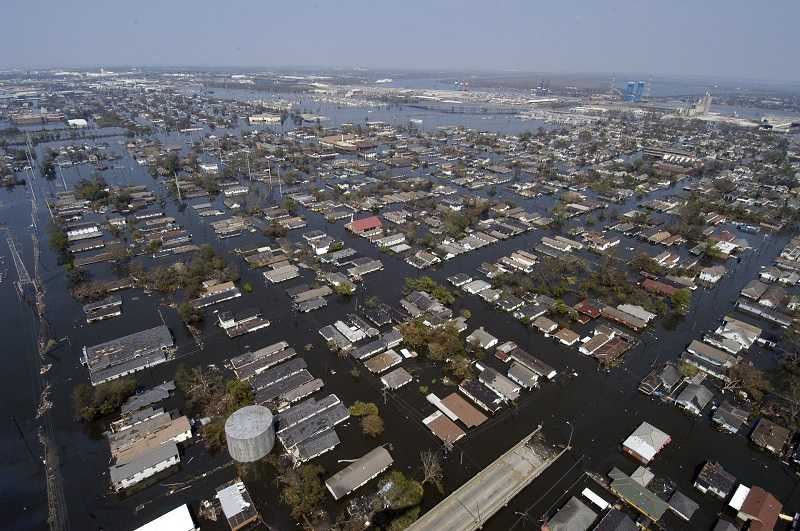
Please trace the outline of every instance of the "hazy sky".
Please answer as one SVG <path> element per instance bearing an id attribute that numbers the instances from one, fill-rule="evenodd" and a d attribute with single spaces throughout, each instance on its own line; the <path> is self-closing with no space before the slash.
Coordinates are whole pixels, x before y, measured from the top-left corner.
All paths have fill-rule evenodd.
<path id="1" fill-rule="evenodd" d="M 560 0 L 541 2 L 534 0 L 431 0 L 419 1 L 343 0 L 291 1 L 255 0 L 0 0 L 3 25 L 0 35 L 0 67 L 153 65 L 234 66 L 273 66 L 288 65 L 450 69 L 516 70 L 547 72 L 599 72 L 710 75 L 736 78 L 800 80 L 799 0 L 638 0 Z"/>

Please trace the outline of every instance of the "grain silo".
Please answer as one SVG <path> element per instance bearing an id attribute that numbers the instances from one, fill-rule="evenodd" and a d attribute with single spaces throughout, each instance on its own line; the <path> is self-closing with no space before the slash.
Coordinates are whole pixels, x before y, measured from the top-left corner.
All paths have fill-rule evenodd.
<path id="1" fill-rule="evenodd" d="M 272 451 L 275 438 L 273 415 L 268 408 L 258 405 L 251 405 L 242 408 L 233 413 L 227 420 L 225 424 L 225 431 L 229 455 L 238 462 L 253 462 L 261 459 Z"/>

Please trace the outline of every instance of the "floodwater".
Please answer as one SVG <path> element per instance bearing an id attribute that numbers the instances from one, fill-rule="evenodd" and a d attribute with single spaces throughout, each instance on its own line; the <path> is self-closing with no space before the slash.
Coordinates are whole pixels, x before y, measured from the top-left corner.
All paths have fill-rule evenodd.
<path id="1" fill-rule="evenodd" d="M 337 461 L 359 457 L 378 444 L 388 444 L 398 470 L 417 475 L 420 451 L 443 447 L 420 421 L 434 410 L 419 389 L 422 384 L 441 397 L 454 390 L 442 383 L 440 372 L 422 359 L 402 363 L 418 380 L 394 393 L 382 394 L 378 379 L 352 360 L 336 357 L 317 332 L 373 295 L 395 307 L 406 276 L 428 274 L 444 284 L 446 277 L 458 272 L 476 273 L 476 267 L 520 248 L 529 250 L 545 232 L 538 230 L 453 259 L 437 269 L 420 273 L 395 256 L 380 254 L 385 269 L 367 276 L 352 299 L 331 298 L 327 307 L 303 316 L 292 312 L 285 289 L 300 283 L 302 279 L 266 286 L 259 271 L 249 271 L 241 259 L 231 256 L 255 292 L 211 308 L 222 310 L 258 306 L 273 325 L 264 330 L 231 340 L 213 325 L 214 313 L 207 313 L 204 349 L 199 349 L 161 296 L 136 290 L 122 291 L 124 316 L 86 326 L 80 305 L 71 299 L 56 257 L 44 247 L 40 262 L 47 294 L 47 314 L 54 338 L 69 338 L 48 358 L 55 437 L 60 450 L 64 492 L 72 529 L 132 529 L 185 502 L 197 509 L 199 500 L 212 498 L 214 489 L 237 474 L 224 455 L 210 457 L 201 444 L 186 449 L 179 472 L 125 499 L 108 493 L 108 450 L 98 426 L 83 426 L 73 421 L 69 397 L 73 384 L 87 381 L 87 371 L 78 363 L 81 348 L 166 322 L 178 342 L 178 359 L 135 375 L 143 387 L 172 378 L 178 363 L 221 366 L 226 359 L 251 349 L 286 339 L 308 363 L 310 372 L 327 383 L 321 393 L 336 393 L 346 405 L 358 400 L 377 402 L 385 421 L 386 433 L 375 441 L 364 438 L 355 419 L 337 427 L 342 443 L 333 451 L 315 460 L 331 475 L 346 465 Z M 675 408 L 637 393 L 637 385 L 654 364 L 677 358 L 689 341 L 715 325 L 732 308 L 737 292 L 779 253 L 789 236 L 744 235 L 760 248 L 746 255 L 713 291 L 697 290 L 691 313 L 673 330 L 664 330 L 661 318 L 617 369 L 599 373 L 595 362 L 543 336 L 476 298 L 462 293 L 454 308 L 471 310 L 470 328 L 483 326 L 502 341 L 513 340 L 557 369 L 560 376 L 537 391 L 524 393 L 517 408 L 508 408 L 463 438 L 445 458 L 446 485 L 448 492 L 468 479 L 540 424 L 551 443 L 564 445 L 571 439 L 573 449 L 484 526 L 486 530 L 533 529 L 540 516 L 567 500 L 562 495 L 586 470 L 606 474 L 614 465 L 629 473 L 637 466 L 619 451 L 620 442 L 644 420 L 671 434 L 672 442 L 650 465 L 657 476 L 666 477 L 702 506 L 690 524 L 666 515 L 669 529 L 710 529 L 723 505 L 690 487 L 699 466 L 707 460 L 717 460 L 743 483 L 763 485 L 785 503 L 790 514 L 800 507 L 795 474 L 773 458 L 751 449 L 745 436 L 730 436 L 712 430 L 708 418 L 691 418 Z M 0 247 L 11 277 L 1 285 L 6 386 L 1 407 L 3 422 L 2 519 L 16 529 L 44 529 L 47 511 L 43 473 L 36 442 L 37 364 L 33 342 L 36 328 L 30 308 L 17 302 L 10 280 L 16 278 L 4 241 Z M 272 472 L 262 467 L 243 471 L 262 516 L 273 529 L 295 528 L 278 499 Z M 270 243 L 258 233 L 217 241 L 206 221 L 168 199 L 164 210 L 192 233 L 195 244 L 209 242 L 226 251 Z M 32 274 L 29 190 L 0 191 L 0 217 L 16 234 Z M 105 176 L 110 182 L 151 183 L 162 193 L 159 185 L 125 153 L 124 138 L 106 140 L 122 157 Z M 309 226 L 289 235 L 297 241 L 304 230 L 323 229 L 363 255 L 378 255 L 370 242 L 352 237 L 342 228 L 300 208 Z M 552 197 L 525 200 L 502 191 L 498 195 L 542 212 Z M 59 191 L 60 182 L 32 181 L 38 197 Z M 90 168 L 63 170 L 68 186 L 91 173 Z M 442 496 L 428 488 L 423 509 L 431 508 Z M 97 279 L 111 276 L 108 264 L 89 268 Z M 39 227 L 46 227 L 47 209 L 38 208 Z M 226 524 L 202 522 L 202 529 L 226 529 Z M 8 420 L 13 415 L 19 420 L 25 440 Z M 180 409 L 180 396 L 175 396 L 164 407 Z M 621 213 L 634 206 L 634 200 L 616 207 Z M 678 192 L 678 188 L 654 193 L 655 197 Z M 623 239 L 623 247 L 647 245 Z M 169 263 L 168 259 L 146 259 L 146 263 Z M 356 365 L 361 369 L 358 379 L 349 373 Z M 344 505 L 329 503 L 330 508 L 339 513 Z M 173 134 L 169 141 L 191 138 Z M 27 454 L 26 441 L 38 459 Z M 311 271 L 304 272 L 304 281 L 311 281 Z M 530 520 L 516 514 L 528 510 Z M 501 368 L 493 357 L 486 362 Z M 365 109 L 347 112 L 364 115 Z"/>
<path id="2" fill-rule="evenodd" d="M 454 112 L 463 109 L 463 105 L 440 103 L 433 105 L 437 110 L 419 108 L 408 105 L 398 105 L 350 106 L 323 100 L 316 101 L 310 97 L 298 94 L 270 93 L 262 91 L 245 89 L 215 89 L 211 96 L 242 101 L 267 101 L 273 98 L 294 102 L 293 109 L 328 118 L 320 124 L 326 126 L 344 123 L 363 124 L 370 122 L 382 122 L 406 126 L 414 119 L 413 125 L 419 129 L 429 131 L 441 127 L 463 127 L 481 131 L 495 131 L 510 134 L 517 134 L 529 131 L 534 132 L 540 127 L 548 129 L 554 127 L 539 120 L 521 119 L 514 114 L 493 113 L 491 105 L 475 106 L 472 112 Z M 283 125 L 287 130 L 291 128 L 291 119 Z M 250 128 L 265 128 L 265 126 L 255 126 Z"/>

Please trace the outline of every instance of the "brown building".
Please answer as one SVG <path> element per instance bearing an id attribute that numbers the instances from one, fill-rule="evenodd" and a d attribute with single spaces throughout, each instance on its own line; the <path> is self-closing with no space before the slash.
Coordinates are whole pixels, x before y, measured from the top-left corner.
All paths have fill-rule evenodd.
<path id="1" fill-rule="evenodd" d="M 742 506 L 737 515 L 739 519 L 749 522 L 749 531 L 769 531 L 773 530 L 778 519 L 783 506 L 772 494 L 757 486 L 753 486 L 750 490 Z"/>

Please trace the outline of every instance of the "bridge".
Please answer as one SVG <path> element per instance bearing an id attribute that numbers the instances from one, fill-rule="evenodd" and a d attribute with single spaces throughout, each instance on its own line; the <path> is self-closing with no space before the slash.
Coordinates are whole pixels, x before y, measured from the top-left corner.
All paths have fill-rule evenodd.
<path id="1" fill-rule="evenodd" d="M 473 531 L 481 528 L 485 523 L 490 518 L 526 487 L 570 448 L 557 452 L 534 439 L 542 426 L 538 426 L 536 430 L 524 438 L 513 447 L 426 513 L 407 529 L 411 531 Z"/>

